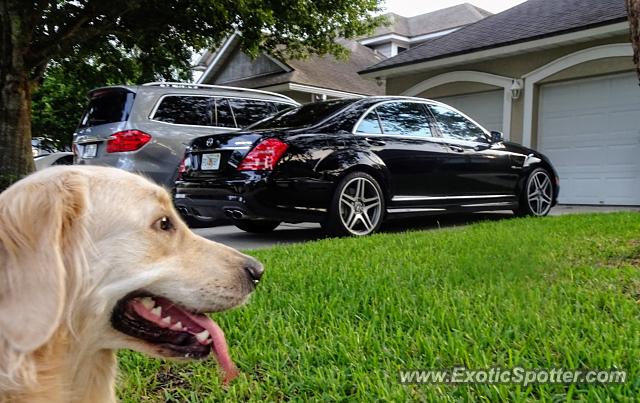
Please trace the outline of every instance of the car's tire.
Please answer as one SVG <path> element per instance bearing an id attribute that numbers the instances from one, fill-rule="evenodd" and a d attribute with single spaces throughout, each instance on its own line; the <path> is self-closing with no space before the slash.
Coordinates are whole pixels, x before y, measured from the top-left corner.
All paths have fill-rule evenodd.
<path id="1" fill-rule="evenodd" d="M 233 223 L 236 227 L 246 232 L 253 233 L 267 233 L 271 232 L 281 224 L 281 221 L 261 220 L 251 220 L 246 219 L 242 220 L 234 220 Z"/>
<path id="2" fill-rule="evenodd" d="M 338 184 L 333 196 L 326 220 L 321 225 L 328 236 L 364 236 L 373 233 L 379 229 L 384 219 L 385 205 L 385 200 L 383 191 L 377 180 L 367 173 L 357 171 L 347 174 Z"/>
<path id="3" fill-rule="evenodd" d="M 553 204 L 553 195 L 554 191 L 552 177 L 547 170 L 540 168 L 536 168 L 528 176 L 520 196 L 519 207 L 513 212 L 518 216 L 546 216 L 549 212 Z"/>

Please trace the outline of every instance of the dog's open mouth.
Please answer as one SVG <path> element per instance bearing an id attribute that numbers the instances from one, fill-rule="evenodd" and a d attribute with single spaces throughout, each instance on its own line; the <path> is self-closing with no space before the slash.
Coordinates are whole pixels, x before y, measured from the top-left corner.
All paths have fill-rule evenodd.
<path id="1" fill-rule="evenodd" d="M 122 299 L 115 307 L 111 319 L 112 325 L 116 330 L 145 341 L 157 347 L 167 357 L 181 357 L 198 359 L 205 358 L 213 351 L 216 358 L 224 373 L 224 382 L 226 383 L 237 376 L 237 370 L 230 357 L 226 341 L 222 330 L 214 321 L 204 314 L 193 313 L 165 298 L 156 296 L 141 296 Z"/>

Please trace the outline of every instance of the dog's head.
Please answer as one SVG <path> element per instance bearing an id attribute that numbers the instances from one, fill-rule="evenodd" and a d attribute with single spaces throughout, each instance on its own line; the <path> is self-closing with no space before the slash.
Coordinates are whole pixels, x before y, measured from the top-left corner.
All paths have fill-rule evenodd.
<path id="1" fill-rule="evenodd" d="M 205 313 L 221 311 L 243 303 L 254 289 L 264 269 L 257 261 L 228 247 L 202 238 L 192 233 L 179 218 L 166 191 L 141 177 L 111 168 L 91 167 L 56 167 L 37 173 L 19 182 L 0 195 L 0 361 L 21 359 L 46 344 L 58 329 L 65 327 L 73 334 L 80 349 L 91 350 L 130 348 L 156 356 L 172 358 L 204 358 L 213 351 L 229 379 L 234 373 L 222 331 Z M 8 379 L 20 376 L 10 364 L 0 367 L 0 375 Z"/>

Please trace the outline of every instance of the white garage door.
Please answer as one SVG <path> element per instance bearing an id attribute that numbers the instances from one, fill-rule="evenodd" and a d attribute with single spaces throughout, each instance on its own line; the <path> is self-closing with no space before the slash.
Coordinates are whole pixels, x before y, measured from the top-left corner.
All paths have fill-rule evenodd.
<path id="1" fill-rule="evenodd" d="M 635 74 L 624 74 L 553 84 L 543 85 L 540 92 L 538 148 L 549 157 L 559 173 L 561 189 L 559 203 L 581 204 L 640 205 L 640 88 Z"/>
<path id="2" fill-rule="evenodd" d="M 476 121 L 488 130 L 503 131 L 503 90 L 473 94 L 447 97 L 435 99 L 441 102 L 448 104 L 461 111 Z"/>

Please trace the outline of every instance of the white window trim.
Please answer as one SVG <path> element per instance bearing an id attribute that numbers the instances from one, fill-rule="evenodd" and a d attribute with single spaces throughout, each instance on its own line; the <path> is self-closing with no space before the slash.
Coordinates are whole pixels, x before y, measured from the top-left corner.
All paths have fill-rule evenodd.
<path id="1" fill-rule="evenodd" d="M 633 56 L 633 51 L 630 43 L 618 43 L 598 46 L 581 50 L 559 58 L 523 76 L 524 80 L 524 104 L 523 133 L 522 144 L 527 147 L 531 147 L 532 143 L 534 96 L 535 87 L 539 82 L 548 77 L 561 71 L 579 64 L 600 59 L 618 57 L 629 57 Z"/>
<path id="2" fill-rule="evenodd" d="M 419 42 L 438 37 L 457 31 L 461 27 L 455 27 L 457 28 L 452 28 L 419 35 L 415 36 L 406 36 L 394 33 L 385 34 L 380 36 L 362 39 L 363 40 L 359 40 L 360 44 L 367 46 L 379 45 L 394 40 L 404 42 L 410 44 L 415 44 Z"/>
<path id="3" fill-rule="evenodd" d="M 218 50 L 213 59 L 206 69 L 196 82 L 198 84 L 204 84 L 206 80 L 208 80 L 209 76 L 214 68 L 216 66 L 233 42 L 235 41 L 238 34 L 235 31 L 233 34 L 227 37 L 224 41 L 222 46 Z"/>
<path id="4" fill-rule="evenodd" d="M 502 131 L 506 140 L 510 140 L 511 116 L 513 99 L 510 89 L 514 79 L 509 77 L 501 76 L 483 72 L 473 71 L 453 71 L 429 78 L 411 87 L 402 93 L 402 95 L 411 96 L 416 96 L 421 93 L 432 88 L 442 85 L 455 82 L 475 82 L 503 88 L 503 114 Z"/>

